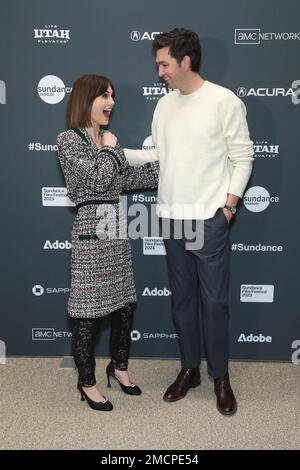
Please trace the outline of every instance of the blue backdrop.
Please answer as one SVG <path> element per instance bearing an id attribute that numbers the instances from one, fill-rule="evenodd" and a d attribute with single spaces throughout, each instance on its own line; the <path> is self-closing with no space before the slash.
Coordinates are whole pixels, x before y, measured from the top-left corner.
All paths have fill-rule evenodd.
<path id="1" fill-rule="evenodd" d="M 158 32 L 184 27 L 195 30 L 200 36 L 203 48 L 202 75 L 209 80 L 229 88 L 244 100 L 248 110 L 248 123 L 255 146 L 255 168 L 236 220 L 231 229 L 231 358 L 258 360 L 290 360 L 300 329 L 298 298 L 299 266 L 297 253 L 300 227 L 298 193 L 299 184 L 300 38 L 299 26 L 300 6 L 298 1 L 264 0 L 212 0 L 118 1 L 88 0 L 84 3 L 76 0 L 29 1 L 11 0 L 2 3 L 0 36 L 1 202 L 2 226 L 1 235 L 1 322 L 0 337 L 9 355 L 26 355 L 45 356 L 70 354 L 70 328 L 66 311 L 69 286 L 70 234 L 74 213 L 66 194 L 64 181 L 56 157 L 56 135 L 65 129 L 66 104 L 74 79 L 85 73 L 105 74 L 113 80 L 117 95 L 117 106 L 110 127 L 124 147 L 138 148 L 151 146 L 150 129 L 152 114 L 158 99 L 167 91 L 158 78 L 151 50 L 151 41 Z M 135 273 L 139 301 L 132 336 L 132 357 L 179 357 L 178 346 L 170 310 L 170 295 L 163 247 L 158 239 L 132 241 Z M 137 200 L 150 207 L 155 202 L 155 192 L 129 196 L 129 205 Z M 108 330 L 105 319 L 97 353 L 107 355 Z"/>

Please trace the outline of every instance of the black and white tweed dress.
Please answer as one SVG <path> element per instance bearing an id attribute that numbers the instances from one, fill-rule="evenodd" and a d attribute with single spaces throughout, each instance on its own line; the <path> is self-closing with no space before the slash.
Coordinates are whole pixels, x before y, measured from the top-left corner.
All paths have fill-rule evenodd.
<path id="1" fill-rule="evenodd" d="M 93 200 L 109 201 L 114 200 L 113 204 L 85 205 L 79 208 L 74 222 L 72 234 L 71 275 L 71 286 L 68 307 L 69 316 L 76 318 L 95 318 L 102 317 L 125 305 L 136 300 L 135 286 L 132 268 L 132 261 L 130 243 L 128 238 L 116 238 L 112 233 L 116 231 L 119 235 L 120 230 L 127 226 L 122 205 L 117 202 L 122 191 L 138 189 L 153 189 L 157 187 L 158 181 L 158 162 L 134 168 L 130 167 L 119 144 L 115 148 L 105 145 L 100 151 L 96 146 L 85 129 L 81 128 L 87 142 L 78 135 L 71 129 L 60 134 L 57 139 L 58 149 L 58 156 L 65 179 L 69 197 L 76 204 Z M 99 237 L 99 226 L 105 238 Z M 101 225 L 101 220 L 105 220 L 105 225 Z"/>

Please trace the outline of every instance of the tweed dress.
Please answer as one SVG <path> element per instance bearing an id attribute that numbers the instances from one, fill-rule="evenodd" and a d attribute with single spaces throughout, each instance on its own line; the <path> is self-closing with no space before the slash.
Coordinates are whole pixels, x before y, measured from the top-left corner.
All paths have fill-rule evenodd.
<path id="1" fill-rule="evenodd" d="M 87 142 L 78 135 L 71 129 L 60 134 L 57 139 L 59 160 L 65 179 L 69 198 L 76 204 L 93 200 L 116 201 L 112 204 L 86 205 L 78 208 L 72 230 L 71 273 L 71 286 L 68 307 L 69 316 L 75 318 L 85 318 L 92 319 L 102 317 L 122 307 L 127 303 L 136 301 L 136 294 L 132 266 L 131 249 L 129 239 L 120 235 L 126 228 L 126 220 L 122 205 L 118 203 L 119 198 L 122 191 L 140 189 L 156 189 L 158 182 L 158 166 L 157 162 L 134 168 L 130 167 L 119 144 L 115 147 L 103 146 L 101 150 L 96 146 L 85 129 L 79 129 L 85 135 Z"/>

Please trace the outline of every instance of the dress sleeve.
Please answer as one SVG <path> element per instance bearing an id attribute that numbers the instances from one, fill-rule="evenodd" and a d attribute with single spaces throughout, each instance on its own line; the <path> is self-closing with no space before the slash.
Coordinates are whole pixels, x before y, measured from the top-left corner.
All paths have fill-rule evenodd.
<path id="1" fill-rule="evenodd" d="M 157 189 L 159 176 L 159 162 L 157 161 L 153 163 L 147 163 L 144 165 L 137 167 L 131 167 L 129 166 L 124 169 L 122 173 L 122 189 L 125 191 L 135 190 L 152 189 Z"/>
<path id="2" fill-rule="evenodd" d="M 58 157 L 62 167 L 66 180 L 75 184 L 79 183 L 88 189 L 99 193 L 106 192 L 117 175 L 122 172 L 126 161 L 124 157 L 114 147 L 106 146 L 96 152 L 88 145 L 81 141 L 82 139 L 70 136 L 67 132 L 59 135 L 57 140 L 58 148 Z"/>

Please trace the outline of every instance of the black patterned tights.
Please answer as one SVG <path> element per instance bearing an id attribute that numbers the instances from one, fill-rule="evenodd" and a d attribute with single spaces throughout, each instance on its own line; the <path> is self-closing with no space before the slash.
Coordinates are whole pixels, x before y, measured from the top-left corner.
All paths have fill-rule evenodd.
<path id="1" fill-rule="evenodd" d="M 88 387 L 96 384 L 95 371 L 96 361 L 93 353 L 95 344 L 96 337 L 100 328 L 101 318 L 94 319 L 74 319 L 72 330 L 72 343 L 74 359 L 79 375 L 78 381 L 81 386 Z M 112 360 L 115 368 L 121 370 L 127 370 L 128 364 L 128 359 L 130 344 L 130 335 L 132 327 L 133 315 L 135 307 L 135 303 L 130 303 L 115 311 L 111 315 L 111 323 L 110 346 Z"/>

